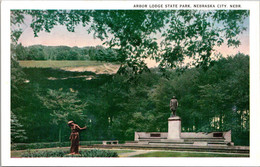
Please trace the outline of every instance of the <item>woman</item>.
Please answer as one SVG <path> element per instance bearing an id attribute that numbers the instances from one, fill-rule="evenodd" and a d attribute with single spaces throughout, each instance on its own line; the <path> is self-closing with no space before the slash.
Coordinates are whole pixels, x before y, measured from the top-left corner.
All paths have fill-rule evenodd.
<path id="1" fill-rule="evenodd" d="M 82 128 L 81 128 L 76 124 L 72 121 L 69 121 L 68 124 L 70 126 L 71 130 L 71 134 L 69 140 L 70 138 L 71 142 L 70 154 L 79 154 L 79 131 L 84 130 L 87 128 L 86 126 Z"/>

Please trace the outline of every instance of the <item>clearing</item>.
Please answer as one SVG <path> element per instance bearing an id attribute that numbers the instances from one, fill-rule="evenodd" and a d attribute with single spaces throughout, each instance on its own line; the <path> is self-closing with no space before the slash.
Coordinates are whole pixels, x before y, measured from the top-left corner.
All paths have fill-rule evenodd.
<path id="1" fill-rule="evenodd" d="M 115 63 L 107 63 L 96 61 L 83 60 L 81 61 L 70 61 L 63 60 L 59 61 L 18 61 L 21 67 L 26 68 L 52 68 L 61 69 L 65 71 L 76 72 L 83 72 L 88 71 L 93 72 L 97 74 L 113 74 L 117 72 L 120 66 L 119 64 Z"/>

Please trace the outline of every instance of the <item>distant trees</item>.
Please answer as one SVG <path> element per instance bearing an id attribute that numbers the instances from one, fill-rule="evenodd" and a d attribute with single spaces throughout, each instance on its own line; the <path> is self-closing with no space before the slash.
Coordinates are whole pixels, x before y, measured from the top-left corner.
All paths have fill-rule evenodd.
<path id="1" fill-rule="evenodd" d="M 25 47 L 20 44 L 19 43 L 16 47 L 12 46 L 16 49 L 15 50 L 17 60 L 92 60 L 110 62 L 118 62 L 120 58 L 119 53 L 118 55 L 117 50 L 109 48 L 106 48 L 102 46 L 90 47 L 85 47 L 81 48 L 77 47 L 59 46 L 50 46 L 36 45 Z"/>

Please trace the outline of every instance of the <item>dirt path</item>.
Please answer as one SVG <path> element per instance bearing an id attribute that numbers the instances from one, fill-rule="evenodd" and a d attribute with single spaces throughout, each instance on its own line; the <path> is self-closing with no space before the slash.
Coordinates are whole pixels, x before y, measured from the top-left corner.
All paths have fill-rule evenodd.
<path id="1" fill-rule="evenodd" d="M 93 72 L 97 74 L 113 74 L 117 72 L 120 66 L 121 65 L 110 64 L 112 63 L 106 63 L 106 64 L 94 66 L 75 67 L 65 67 L 61 68 L 62 70 L 74 72 L 83 72 L 88 71 Z"/>

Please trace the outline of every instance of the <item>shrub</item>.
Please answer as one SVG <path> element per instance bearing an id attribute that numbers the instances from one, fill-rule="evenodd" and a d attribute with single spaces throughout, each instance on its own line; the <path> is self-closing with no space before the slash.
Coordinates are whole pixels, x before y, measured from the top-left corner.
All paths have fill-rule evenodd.
<path id="1" fill-rule="evenodd" d="M 69 152 L 69 150 L 65 151 L 61 150 L 50 151 L 52 150 L 40 151 L 32 151 L 28 150 L 27 152 L 22 154 L 22 157 L 118 157 L 118 154 L 115 152 L 108 150 L 102 150 L 94 149 L 92 150 L 82 150 L 78 152 L 81 154 L 74 154 L 70 155 Z"/>
<path id="2" fill-rule="evenodd" d="M 94 149 L 92 150 L 86 150 L 80 151 L 80 153 L 82 156 L 83 157 L 118 157 L 118 154 L 115 152 L 108 150 L 102 150 Z"/>
<path id="3" fill-rule="evenodd" d="M 62 147 L 68 147 L 70 146 L 70 142 L 50 142 L 48 143 L 15 143 L 11 145 L 11 150 L 18 150 L 35 149 L 45 148 Z M 80 141 L 80 145 L 87 145 L 87 146 L 95 144 L 102 144 L 102 142 L 100 141 Z"/>
<path id="4" fill-rule="evenodd" d="M 29 151 L 31 150 L 27 151 L 27 152 L 22 154 L 22 157 L 63 157 L 64 155 L 69 153 L 69 151 L 64 151 L 60 150 L 52 151 L 48 150 L 44 151 Z"/>

